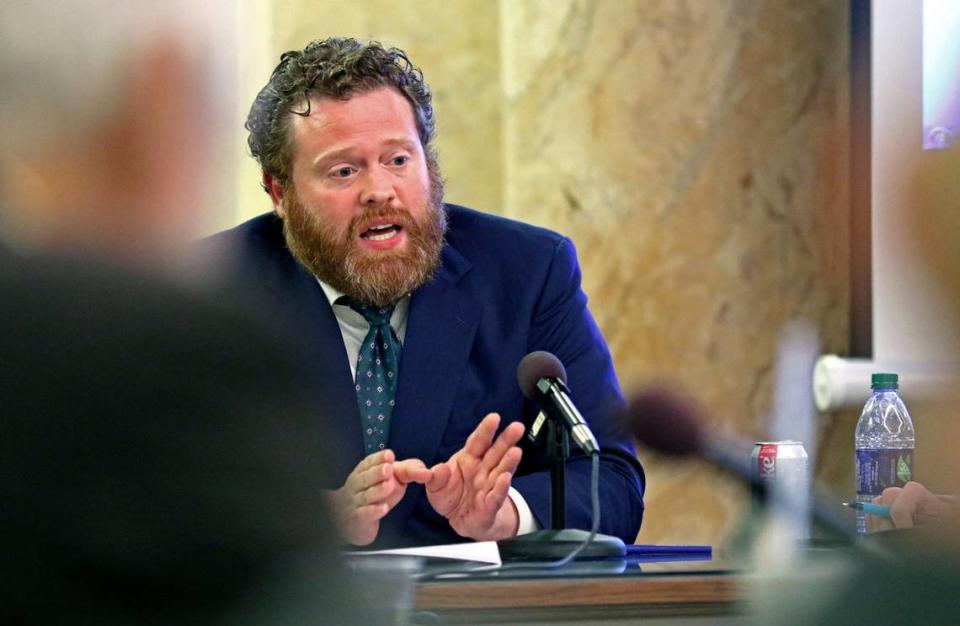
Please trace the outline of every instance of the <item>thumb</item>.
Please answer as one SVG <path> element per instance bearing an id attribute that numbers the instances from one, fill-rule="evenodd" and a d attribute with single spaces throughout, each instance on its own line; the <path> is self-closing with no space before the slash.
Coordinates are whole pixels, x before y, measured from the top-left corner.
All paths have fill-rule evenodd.
<path id="1" fill-rule="evenodd" d="M 432 473 L 420 459 L 408 459 L 394 463 L 394 475 L 398 482 L 405 484 L 412 482 L 424 484 L 428 482 L 432 477 Z"/>
<path id="2" fill-rule="evenodd" d="M 444 488 L 448 483 L 452 474 L 450 467 L 445 463 L 441 463 L 434 466 L 430 471 L 432 475 L 429 481 L 424 483 L 428 492 L 435 492 Z"/>

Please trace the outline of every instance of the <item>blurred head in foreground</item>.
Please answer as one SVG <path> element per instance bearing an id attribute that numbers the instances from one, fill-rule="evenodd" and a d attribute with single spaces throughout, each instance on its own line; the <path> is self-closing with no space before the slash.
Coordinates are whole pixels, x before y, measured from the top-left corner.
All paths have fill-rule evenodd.
<path id="1" fill-rule="evenodd" d="M 230 109 L 217 99 L 231 93 L 225 64 L 236 58 L 228 29 L 219 26 L 234 24 L 232 2 L 225 0 L 207 2 L 130 0 L 39 1 L 9 0 L 0 5 L 0 133 L 4 139 L 0 151 L 0 242 L 18 250 L 75 250 L 125 260 L 157 258 L 193 235 L 210 185 L 215 144 Z"/>
<path id="2" fill-rule="evenodd" d="M 0 554 L 0 623 L 143 624 L 203 624 L 366 623 L 339 569 L 333 525 L 320 498 L 318 481 L 327 467 L 309 382 L 301 379 L 299 355 L 284 349 L 286 338 L 242 311 L 160 280 L 118 267 L 119 262 L 153 266 L 189 235 L 209 177 L 205 167 L 223 108 L 210 96 L 227 92 L 211 59 L 234 57 L 216 24 L 234 24 L 228 2 L 171 0 L 8 0 L 0 5 L 0 314 L 4 327 L 0 343 Z"/>

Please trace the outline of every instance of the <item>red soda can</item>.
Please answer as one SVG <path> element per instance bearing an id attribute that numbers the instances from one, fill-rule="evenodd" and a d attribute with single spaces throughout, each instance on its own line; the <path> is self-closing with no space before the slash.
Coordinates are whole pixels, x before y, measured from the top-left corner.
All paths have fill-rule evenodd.
<path id="1" fill-rule="evenodd" d="M 795 540 L 809 540 L 810 477 L 808 470 L 808 456 L 801 442 L 795 441 L 774 441 L 772 442 L 756 442 L 751 457 L 754 474 L 765 487 L 769 497 L 773 498 L 773 510 L 781 514 L 775 518 L 780 520 L 781 528 Z"/>
<path id="2" fill-rule="evenodd" d="M 795 441 L 776 441 L 772 442 L 756 442 L 751 456 L 753 470 L 756 477 L 763 481 L 775 481 L 783 486 L 787 493 L 805 494 L 809 490 L 808 457 L 801 442 Z"/>

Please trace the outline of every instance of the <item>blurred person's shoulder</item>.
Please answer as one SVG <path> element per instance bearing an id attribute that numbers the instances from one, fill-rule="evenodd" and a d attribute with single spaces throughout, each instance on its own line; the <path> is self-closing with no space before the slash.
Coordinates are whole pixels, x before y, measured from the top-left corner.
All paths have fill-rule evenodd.
<path id="1" fill-rule="evenodd" d="M 117 400 L 144 403 L 163 390 L 163 402 L 170 406 L 176 404 L 195 410 L 190 405 L 218 406 L 224 412 L 245 402 L 263 406 L 280 397 L 293 418 L 311 407 L 315 394 L 301 373 L 302 354 L 295 338 L 282 326 L 256 310 L 200 286 L 77 255 L 47 255 L 28 257 L 4 254 L 0 258 L 0 317 L 7 331 L 0 338 L 0 350 L 18 378 L 7 382 L 16 385 L 17 397 L 28 399 L 31 395 L 19 393 L 24 386 L 43 392 L 52 403 L 55 397 L 88 389 L 108 389 Z"/>
<path id="2" fill-rule="evenodd" d="M 296 623 L 279 619 L 291 608 L 273 606 L 271 593 L 285 593 L 305 608 L 328 611 L 344 624 L 355 609 L 336 557 L 338 542 L 318 489 L 336 445 L 325 432 L 295 349 L 282 330 L 248 310 L 172 280 L 80 256 L 20 256 L 0 251 L 0 348 L 5 367 L 0 369 L 0 465 L 9 479 L 0 484 L 4 497 L 3 548 L 16 555 L 13 567 L 1 568 L 3 616 L 24 612 L 61 617 L 81 601 L 108 616 L 122 603 L 147 607 L 156 588 L 191 590 L 165 596 L 165 615 L 177 615 L 200 604 L 265 612 L 270 623 Z M 307 594 L 298 580 L 308 574 L 316 586 Z M 63 592 L 64 604 L 38 608 Z M 315 563 L 301 573 L 305 558 Z M 73 580 L 79 570 L 85 585 Z"/>
<path id="3" fill-rule="evenodd" d="M 5 251 L 0 254 L 0 290 L 15 297 L 4 298 L 5 316 L 14 316 L 19 311 L 37 323 L 53 317 L 61 327 L 76 324 L 73 330 L 108 333 L 122 324 L 128 331 L 140 327 L 149 327 L 172 333 L 194 335 L 203 330 L 218 330 L 210 336 L 245 331 L 268 342 L 291 343 L 280 328 L 256 313 L 220 299 L 204 283 L 141 271 L 99 259 L 77 254 L 20 256 Z M 128 340 L 135 340 L 137 335 L 127 335 Z"/>
<path id="4" fill-rule="evenodd" d="M 194 244 L 190 260 L 196 267 L 202 267 L 213 272 L 220 270 L 222 274 L 232 274 L 253 263 L 261 263 L 265 259 L 275 258 L 283 259 L 288 256 L 284 239 L 282 219 L 276 213 L 270 212 L 255 217 L 235 226 L 202 238 Z"/>

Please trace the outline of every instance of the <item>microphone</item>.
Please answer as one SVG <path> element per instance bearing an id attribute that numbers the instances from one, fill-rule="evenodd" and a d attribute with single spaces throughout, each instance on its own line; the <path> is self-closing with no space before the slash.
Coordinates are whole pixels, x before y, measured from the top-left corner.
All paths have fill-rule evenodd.
<path id="1" fill-rule="evenodd" d="M 552 560 L 544 566 L 558 567 L 576 558 L 621 557 L 626 556 L 626 547 L 620 538 L 596 533 L 600 525 L 599 474 L 600 459 L 598 443 L 581 415 L 571 400 L 566 385 L 566 372 L 560 361 L 552 353 L 537 351 L 526 355 L 518 364 L 517 377 L 520 388 L 526 398 L 537 401 L 552 418 L 548 424 L 548 441 L 546 455 L 550 461 L 551 507 L 551 529 L 545 529 L 499 541 L 498 545 L 502 560 Z M 592 525 L 590 531 L 566 528 L 564 465 L 569 454 L 568 431 L 579 447 L 591 457 L 591 477 L 590 498 L 592 509 Z M 531 429 L 534 438 L 547 419 L 542 411 Z"/>
<path id="2" fill-rule="evenodd" d="M 704 459 L 746 484 L 757 494 L 764 495 L 767 491 L 765 483 L 753 469 L 750 457 L 753 447 L 752 442 L 735 437 L 706 433 L 704 410 L 693 400 L 661 387 L 653 387 L 643 391 L 632 397 L 622 419 L 622 426 L 640 442 L 663 454 L 677 457 L 690 456 Z M 814 519 L 839 536 L 848 539 L 855 538 L 849 516 L 838 506 L 832 504 L 836 499 L 812 486 L 811 491 L 811 513 Z"/>
<path id="3" fill-rule="evenodd" d="M 546 406 L 547 410 L 566 424 L 575 443 L 588 455 L 599 453 L 599 445 L 584 419 L 571 400 L 566 384 L 566 373 L 564 367 L 558 358 L 550 352 L 536 351 L 526 355 L 518 364 L 517 377 L 520 389 L 526 398 L 539 401 Z"/>
<path id="4" fill-rule="evenodd" d="M 754 487 L 762 488 L 763 484 L 753 472 L 750 460 L 753 444 L 739 439 L 717 435 L 707 436 L 704 426 L 706 420 L 703 409 L 694 400 L 663 388 L 654 387 L 645 390 L 631 398 L 624 419 L 625 430 L 633 435 L 638 441 L 663 454 L 676 457 L 693 456 L 701 457 Z"/>

